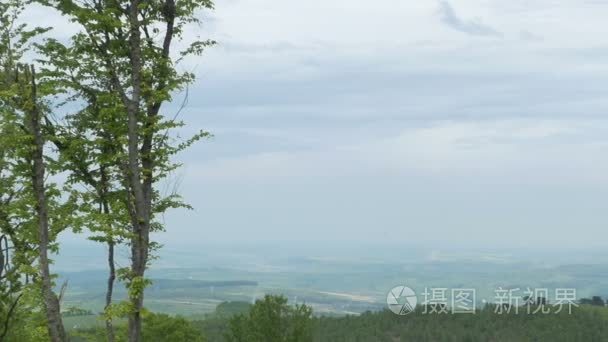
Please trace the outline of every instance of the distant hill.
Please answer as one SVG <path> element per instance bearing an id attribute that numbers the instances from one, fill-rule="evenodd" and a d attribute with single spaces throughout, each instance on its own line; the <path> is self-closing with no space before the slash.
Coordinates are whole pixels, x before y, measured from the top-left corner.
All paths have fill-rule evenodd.
<path id="1" fill-rule="evenodd" d="M 217 287 L 251 286 L 255 287 L 258 286 L 258 282 L 254 281 L 244 280 L 209 281 L 199 280 L 183 279 L 175 280 L 177 279 L 152 279 L 152 284 L 149 288 L 155 290 L 171 289 L 175 288 L 190 289 Z"/>

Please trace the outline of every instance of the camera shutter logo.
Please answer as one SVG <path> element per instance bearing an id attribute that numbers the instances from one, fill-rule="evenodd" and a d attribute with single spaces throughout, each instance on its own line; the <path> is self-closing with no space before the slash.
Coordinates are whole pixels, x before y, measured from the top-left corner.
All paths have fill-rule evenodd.
<path id="1" fill-rule="evenodd" d="M 406 315 L 414 311 L 417 304 L 417 298 L 415 292 L 411 288 L 404 286 L 397 286 L 390 291 L 387 296 L 387 303 L 390 310 L 394 313 L 398 315 Z"/>

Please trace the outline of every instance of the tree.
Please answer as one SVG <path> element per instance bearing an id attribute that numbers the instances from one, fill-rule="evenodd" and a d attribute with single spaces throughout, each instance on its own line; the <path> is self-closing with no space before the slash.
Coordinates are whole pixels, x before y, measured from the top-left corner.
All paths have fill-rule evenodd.
<path id="1" fill-rule="evenodd" d="M 57 87 L 61 92 L 67 81 L 70 87 L 88 100 L 88 105 L 74 115 L 67 115 L 62 126 L 46 118 L 46 127 L 51 133 L 52 141 L 60 153 L 63 169 L 69 171 L 66 184 L 70 187 L 70 191 L 78 196 L 80 204 L 78 208 L 84 222 L 81 226 L 89 229 L 93 234 L 89 239 L 106 244 L 108 249 L 107 263 L 109 271 L 104 309 L 107 340 L 112 342 L 116 339 L 112 321 L 116 311 L 113 305 L 113 292 L 116 279 L 115 248 L 129 237 L 129 217 L 126 204 L 127 192 L 122 188 L 118 175 L 120 171 L 117 167 L 121 153 L 117 137 L 110 127 L 114 120 L 104 113 L 104 108 L 112 108 L 111 104 L 106 101 L 108 94 L 74 81 L 72 63 L 67 63 L 66 59 L 72 56 L 51 41 L 39 48 L 52 62 L 44 65 L 51 64 L 57 70 L 62 70 L 63 74 L 45 69 L 45 81 L 52 88 Z M 69 74 L 70 80 L 64 77 Z"/>
<path id="2" fill-rule="evenodd" d="M 177 341 L 200 342 L 205 341 L 204 336 L 201 331 L 193 327 L 187 320 L 180 316 L 174 317 L 164 314 L 155 314 L 151 313 L 144 316 L 143 324 L 144 328 L 143 333 L 143 341 Z"/>
<path id="3" fill-rule="evenodd" d="M 15 122 L 22 131 L 12 131 L 16 134 L 10 138 L 23 143 L 15 147 L 17 153 L 14 157 L 15 167 L 11 176 L 14 182 L 11 187 L 20 186 L 23 190 L 17 195 L 13 187 L 5 205 L 5 210 L 10 210 L 9 202 L 13 202 L 15 196 L 19 197 L 19 206 L 12 208 L 18 212 L 7 212 L 5 218 L 5 228 L 13 233 L 12 240 L 18 250 L 25 253 L 29 242 L 33 242 L 37 245 L 38 269 L 34 276 L 38 275 L 50 339 L 54 342 L 65 341 L 65 333 L 60 314 L 59 300 L 53 291 L 53 282 L 50 267 L 49 252 L 58 233 L 66 228 L 65 219 L 62 215 L 63 208 L 55 199 L 60 196 L 53 185 L 46 185 L 46 177 L 47 169 L 44 153 L 44 147 L 45 143 L 40 123 L 42 108 L 39 101 L 37 89 L 36 77 L 33 66 L 17 65 L 14 70 L 15 81 L 12 87 L 14 96 L 8 96 L 9 92 L 5 93 L 5 98 L 15 111 Z M 12 229 L 14 220 L 21 229 L 19 234 Z M 55 208 L 54 214 L 49 212 L 50 207 Z M 52 219 L 54 226 L 52 230 L 50 225 Z M 22 233 L 26 236 L 21 240 Z M 30 218 L 25 217 L 29 214 Z"/>
<path id="4" fill-rule="evenodd" d="M 229 330 L 226 335 L 227 340 L 233 342 L 301 342 L 312 341 L 312 309 L 305 305 L 288 306 L 286 297 L 280 296 L 267 295 L 261 300 L 257 300 L 247 315 L 243 314 L 234 316 L 229 323 Z"/>
<path id="5" fill-rule="evenodd" d="M 181 39 L 187 25 L 198 22 L 195 13 L 201 9 L 212 9 L 212 2 L 208 0 L 173 0 L 151 1 L 130 0 L 77 2 L 54 0 L 38 0 L 43 4 L 55 8 L 81 26 L 81 32 L 74 36 L 69 47 L 51 39 L 42 50 L 48 58 L 46 76 L 55 83 L 83 95 L 94 93 L 96 97 L 80 96 L 91 108 L 97 104 L 105 116 L 102 120 L 86 122 L 89 132 L 109 132 L 116 144 L 111 162 L 115 168 L 113 176 L 123 188 L 123 200 L 129 220 L 128 242 L 131 249 L 131 267 L 118 272 L 127 282 L 129 293 L 129 341 L 140 341 L 144 290 L 148 282 L 144 277 L 151 253 L 158 245 L 150 241 L 150 232 L 164 229 L 155 217 L 170 208 L 186 206 L 175 193 L 162 197 L 155 185 L 180 165 L 171 162 L 171 157 L 199 139 L 210 135 L 203 131 L 188 140 L 175 143 L 170 131 L 183 123 L 161 111 L 162 105 L 171 99 L 173 93 L 186 87 L 193 79 L 193 74 L 177 72 L 176 64 L 188 55 L 198 55 L 214 41 L 193 41 L 186 49 L 175 54 L 171 50 L 174 41 Z M 74 114 L 73 118 L 82 118 L 83 112 Z M 94 102 L 101 99 L 102 105 Z"/>
<path id="6" fill-rule="evenodd" d="M 29 69 L 25 66 L 22 72 L 22 76 L 29 85 L 23 84 L 20 94 L 27 101 L 22 104 L 25 115 L 26 128 L 32 138 L 31 145 L 31 153 L 29 157 L 31 164 L 31 174 L 32 188 L 35 199 L 34 204 L 38 230 L 38 240 L 39 263 L 42 293 L 50 339 L 54 342 L 61 342 L 66 341 L 66 335 L 61 317 L 59 300 L 53 291 L 53 285 L 50 272 L 49 251 L 50 244 L 53 240 L 49 225 L 49 208 L 47 190 L 45 183 L 46 166 L 44 160 L 44 140 L 41 127 L 42 111 L 39 103 L 36 82 L 36 76 L 33 65 Z"/>
<path id="7" fill-rule="evenodd" d="M 19 146 L 24 142 L 24 133 L 20 126 L 20 122 L 15 109 L 11 104 L 14 93 L 15 73 L 16 62 L 20 57 L 28 42 L 27 36 L 35 35 L 35 31 L 28 31 L 25 26 L 14 24 L 23 7 L 13 1 L 0 3 L 0 316 L 1 320 L 0 329 L 0 340 L 4 340 L 8 336 L 18 315 L 19 306 L 22 296 L 23 284 L 22 280 L 23 272 L 22 265 L 30 265 L 35 259 L 35 249 L 27 243 L 28 234 L 24 234 L 25 221 L 21 215 L 16 215 L 24 202 L 24 198 L 18 190 L 23 184 L 18 175 Z"/>
<path id="8" fill-rule="evenodd" d="M 48 337 L 51 341 L 65 341 L 66 337 L 60 314 L 59 300 L 53 291 L 53 285 L 49 255 L 55 248 L 54 243 L 56 235 L 68 226 L 63 210 L 69 201 L 61 205 L 56 187 L 46 181 L 48 158 L 44 155 L 45 139 L 40 123 L 45 107 L 39 97 L 34 67 L 20 63 L 23 55 L 28 48 L 31 38 L 45 30 L 37 28 L 29 30 L 25 24 L 18 25 L 16 20 L 26 1 L 8 1 L 0 4 L 0 59 L 2 70 L 0 81 L 0 132 L 2 136 L 0 151 L 0 227 L 5 243 L 3 262 L 5 266 L 2 279 L 3 299 L 14 298 L 7 311 L 0 337 L 16 336 L 9 329 L 10 321 L 18 311 L 17 306 L 22 297 L 30 298 L 31 290 L 39 288 L 45 314 Z M 23 300 L 31 309 L 37 307 L 29 300 Z M 13 251 L 13 259 L 8 261 L 9 250 Z M 35 268 L 32 264 L 37 257 L 38 263 Z"/>

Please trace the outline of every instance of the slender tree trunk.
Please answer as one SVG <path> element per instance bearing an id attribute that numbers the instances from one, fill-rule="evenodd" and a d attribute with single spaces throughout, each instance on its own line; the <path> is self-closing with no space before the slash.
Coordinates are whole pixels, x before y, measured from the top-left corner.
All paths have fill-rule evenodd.
<path id="1" fill-rule="evenodd" d="M 6 240 L 7 239 L 5 235 L 1 235 L 0 238 L 0 279 L 1 281 L 4 277 L 4 271 L 6 267 L 5 262 L 5 254 L 4 256 L 5 251 L 2 246 L 3 244 Z M 8 265 L 8 255 L 6 258 L 6 262 Z M 7 254 L 8 252 L 8 247 L 7 245 L 6 252 Z"/>
<path id="2" fill-rule="evenodd" d="M 108 242 L 108 258 L 109 274 L 107 283 L 106 298 L 106 302 L 104 310 L 108 310 L 112 303 L 113 291 L 114 284 L 116 276 L 115 269 L 114 254 L 114 250 L 115 244 L 110 235 Z M 108 317 L 105 322 L 106 326 L 106 333 L 108 342 L 115 342 L 115 336 L 112 319 L 111 317 Z M 108 203 L 104 203 L 104 213 L 109 215 L 109 208 L 107 204 Z"/>
<path id="3" fill-rule="evenodd" d="M 129 11 L 129 42 L 131 73 L 131 98 L 127 104 L 128 126 L 128 162 L 129 184 L 133 197 L 134 204 L 132 210 L 133 237 L 131 241 L 132 262 L 131 269 L 132 275 L 130 297 L 133 310 L 129 316 L 129 342 L 141 342 L 141 313 L 143 306 L 144 293 L 143 288 L 143 279 L 147 262 L 149 243 L 150 219 L 150 202 L 146 195 L 141 179 L 139 140 L 140 131 L 138 121 L 140 114 L 140 106 L 142 86 L 142 66 L 141 43 L 139 15 L 139 0 L 131 0 Z"/>
<path id="4" fill-rule="evenodd" d="M 34 139 L 34 148 L 32 154 L 32 181 L 36 204 L 36 211 L 38 222 L 39 246 L 39 263 L 41 279 L 42 292 L 46 316 L 49 335 L 52 342 L 62 342 L 66 341 L 66 336 L 61 316 L 59 300 L 53 291 L 48 255 L 49 237 L 49 229 L 48 206 L 44 181 L 45 177 L 45 166 L 43 158 L 43 153 L 44 143 L 41 131 L 40 120 L 41 116 L 36 103 L 37 99 L 36 89 L 35 72 L 33 65 L 28 73 L 26 69 L 29 81 L 31 77 L 31 110 L 28 110 L 28 123 L 30 131 Z"/>
<path id="5" fill-rule="evenodd" d="M 111 227 L 110 228 L 107 234 L 108 256 L 108 263 L 109 271 L 106 294 L 106 301 L 104 311 L 107 313 L 112 303 L 114 285 L 116 277 L 114 255 L 115 243 Z M 109 189 L 107 172 L 105 167 L 103 164 L 100 168 L 100 179 L 98 191 L 101 203 L 101 211 L 108 217 L 110 214 L 110 207 L 108 203 L 108 193 Z M 107 341 L 110 342 L 115 342 L 115 333 L 111 315 L 105 320 Z"/>
<path id="6" fill-rule="evenodd" d="M 113 290 L 115 279 L 114 249 L 114 242 L 109 240 L 108 245 L 108 256 L 109 274 L 107 286 L 105 311 L 106 309 L 107 311 L 112 303 Z M 112 319 L 111 317 L 106 319 L 106 333 L 108 342 L 115 342 L 115 337 Z"/>

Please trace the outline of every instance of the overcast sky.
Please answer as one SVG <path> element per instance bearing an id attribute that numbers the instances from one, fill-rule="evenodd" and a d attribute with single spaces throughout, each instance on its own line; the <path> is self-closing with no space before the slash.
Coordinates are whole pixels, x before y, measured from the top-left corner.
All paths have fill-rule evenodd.
<path id="1" fill-rule="evenodd" d="M 198 82 L 190 88 L 188 106 L 182 115 L 192 131 L 204 127 L 216 136 L 182 155 L 186 166 L 174 177 L 187 200 L 196 208 L 191 212 L 175 212 L 165 216 L 168 232 L 160 239 L 174 244 L 197 241 L 262 241 L 411 242 L 503 246 L 608 246 L 608 45 L 607 2 L 576 0 L 454 0 L 450 1 L 356 0 L 217 0 L 215 12 L 204 14 L 205 25 L 188 33 L 218 40 L 220 45 L 184 66 L 198 75 Z M 56 29 L 64 35 L 71 31 L 57 19 Z"/>

